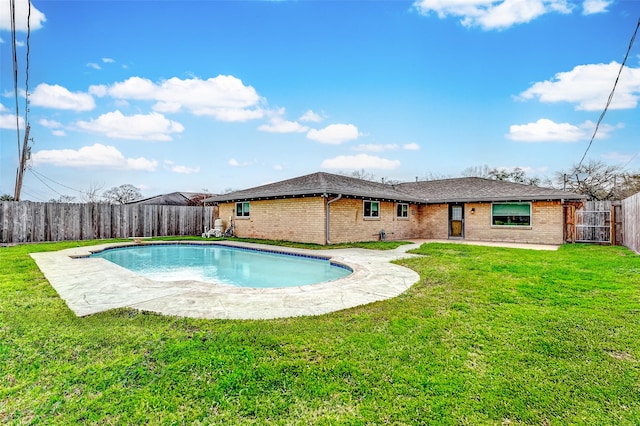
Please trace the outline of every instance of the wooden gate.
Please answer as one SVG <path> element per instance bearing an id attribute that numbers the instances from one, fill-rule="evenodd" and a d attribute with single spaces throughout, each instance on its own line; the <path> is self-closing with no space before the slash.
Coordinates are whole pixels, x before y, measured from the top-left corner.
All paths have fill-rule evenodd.
<path id="1" fill-rule="evenodd" d="M 575 242 L 582 242 L 608 244 L 614 243 L 613 236 L 613 225 L 614 221 L 611 201 L 588 201 L 583 203 L 582 208 L 575 211 Z"/>

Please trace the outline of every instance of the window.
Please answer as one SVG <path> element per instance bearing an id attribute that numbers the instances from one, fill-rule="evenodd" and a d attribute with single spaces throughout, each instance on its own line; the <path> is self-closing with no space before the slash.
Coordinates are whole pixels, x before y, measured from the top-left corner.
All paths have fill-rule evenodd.
<path id="1" fill-rule="evenodd" d="M 378 218 L 379 216 L 379 202 L 377 201 L 371 201 L 365 200 L 364 203 L 364 218 Z"/>
<path id="2" fill-rule="evenodd" d="M 531 226 L 531 203 L 496 203 L 492 205 L 492 225 L 501 226 Z"/>
<path id="3" fill-rule="evenodd" d="M 250 215 L 250 203 L 248 202 L 237 202 L 236 205 L 236 217 L 249 217 Z"/>
<path id="4" fill-rule="evenodd" d="M 400 218 L 408 218 L 409 205 L 405 203 L 398 203 L 397 206 L 397 217 Z"/>

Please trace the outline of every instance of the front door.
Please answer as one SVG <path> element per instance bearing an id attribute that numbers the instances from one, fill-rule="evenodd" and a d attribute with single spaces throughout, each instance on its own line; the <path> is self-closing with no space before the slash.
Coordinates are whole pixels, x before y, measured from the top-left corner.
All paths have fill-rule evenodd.
<path id="1" fill-rule="evenodd" d="M 449 238 L 464 238 L 464 204 L 449 204 Z"/>

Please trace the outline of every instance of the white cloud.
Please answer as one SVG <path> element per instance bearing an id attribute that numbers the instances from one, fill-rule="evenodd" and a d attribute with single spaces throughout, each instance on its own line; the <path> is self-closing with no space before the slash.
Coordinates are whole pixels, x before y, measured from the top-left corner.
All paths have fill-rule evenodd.
<path id="1" fill-rule="evenodd" d="M 595 123 L 589 120 L 577 126 L 569 123 L 557 123 L 551 120 L 542 118 L 535 122 L 521 125 L 514 125 L 510 126 L 510 132 L 505 136 L 509 139 L 520 142 L 574 142 L 590 140 L 595 129 Z M 608 137 L 609 133 L 613 131 L 615 127 L 608 125 L 600 125 L 596 138 L 600 139 Z"/>
<path id="2" fill-rule="evenodd" d="M 103 63 L 115 63 L 115 60 L 111 58 L 103 57 L 102 60 Z"/>
<path id="3" fill-rule="evenodd" d="M 96 63 L 89 63 L 88 62 L 87 67 L 92 68 L 96 70 L 100 70 L 102 69 L 100 65 Z"/>
<path id="4" fill-rule="evenodd" d="M 89 111 L 95 108 L 95 103 L 93 97 L 87 93 L 77 92 L 73 93 L 61 86 L 42 83 L 38 85 L 29 97 L 31 105 L 56 109 L 60 109 L 78 111 Z"/>
<path id="5" fill-rule="evenodd" d="M 108 93 L 108 87 L 104 85 L 93 85 L 89 87 L 88 92 L 90 94 L 97 97 L 103 97 L 107 95 Z"/>
<path id="6" fill-rule="evenodd" d="M 0 129 L 11 129 L 16 130 L 16 114 L 10 113 L 8 108 L 4 107 L 4 105 L 0 104 Z M 17 123 L 20 129 L 25 129 L 25 124 L 24 120 L 22 117 L 18 117 Z"/>
<path id="7" fill-rule="evenodd" d="M 598 13 L 607 12 L 607 7 L 612 4 L 612 0 L 585 0 L 583 4 L 583 14 L 586 15 L 594 14 Z"/>
<path id="8" fill-rule="evenodd" d="M 78 121 L 75 125 L 79 128 L 86 131 L 103 134 L 109 137 L 114 138 L 138 140 L 167 141 L 172 140 L 171 133 L 180 133 L 185 129 L 180 123 L 167 119 L 162 114 L 154 113 L 144 115 L 140 114 L 129 116 L 123 115 L 120 111 L 116 110 L 117 111 L 104 114 L 94 120 L 86 121 Z"/>
<path id="9" fill-rule="evenodd" d="M 251 86 L 245 86 L 240 79 L 232 76 L 220 75 L 214 78 L 203 80 L 196 78 L 183 80 L 175 77 L 156 84 L 146 78 L 132 77 L 122 82 L 114 84 L 107 90 L 112 97 L 119 99 L 155 100 L 154 110 L 167 113 L 180 111 L 184 109 L 196 115 L 210 116 L 222 121 L 244 121 L 264 117 L 264 111 L 258 106 L 263 100 Z"/>
<path id="10" fill-rule="evenodd" d="M 44 127 L 52 130 L 53 135 L 58 137 L 62 137 L 67 135 L 65 130 L 63 130 L 63 124 L 54 120 L 42 119 L 38 121 L 38 125 L 39 124 Z"/>
<path id="11" fill-rule="evenodd" d="M 566 14 L 571 12 L 571 7 L 566 0 L 416 0 L 413 5 L 422 15 L 428 15 L 433 12 L 441 19 L 450 16 L 459 17 L 463 26 L 470 27 L 478 26 L 486 30 L 505 29 L 517 24 L 527 23 L 543 15 L 554 12 Z"/>
<path id="12" fill-rule="evenodd" d="M 15 0 L 15 18 L 16 30 L 22 32 L 26 32 L 28 28 L 27 24 L 29 13 L 29 4 L 27 0 Z M 0 13 L 0 30 L 11 31 L 11 13 L 7 13 L 10 11 L 10 0 L 0 0 L 0 7 L 3 13 Z M 31 3 L 30 18 L 30 30 L 36 30 L 41 29 L 46 19 L 45 15 L 32 4 Z"/>
<path id="13" fill-rule="evenodd" d="M 164 167 L 169 170 L 176 173 L 185 174 L 190 174 L 199 173 L 200 169 L 200 167 L 199 166 L 193 167 L 189 167 L 175 164 L 174 162 L 169 160 L 165 160 L 164 163 Z"/>
<path id="14" fill-rule="evenodd" d="M 230 158 L 232 159 L 228 160 L 228 165 L 232 166 L 233 167 L 244 167 L 248 166 L 252 164 L 251 162 L 240 162 L 235 159 L 236 158 Z"/>
<path id="15" fill-rule="evenodd" d="M 143 158 L 125 158 L 123 154 L 114 147 L 100 144 L 93 144 L 95 145 L 82 147 L 78 150 L 69 149 L 51 150 L 42 150 L 34 153 L 31 158 L 34 165 L 49 164 L 63 167 L 96 168 L 126 170 L 154 171 L 157 166 L 157 161 Z"/>
<path id="16" fill-rule="evenodd" d="M 561 102 L 568 102 L 576 104 L 575 110 L 595 111 L 603 110 L 612 89 L 621 65 L 615 61 L 608 64 L 598 64 L 580 65 L 568 72 L 561 72 L 556 74 L 553 79 L 533 84 L 530 88 L 520 94 L 518 99 L 527 99 L 538 98 L 540 102 L 546 103 Z M 625 67 L 621 74 L 609 109 L 628 109 L 637 107 L 640 92 L 640 68 Z"/>
<path id="17" fill-rule="evenodd" d="M 396 150 L 400 147 L 396 144 L 360 144 L 352 149 L 356 151 L 369 152 L 381 152 L 389 150 Z"/>
<path id="18" fill-rule="evenodd" d="M 44 119 L 42 119 L 37 122 L 42 126 L 51 129 L 55 129 L 63 127 L 62 123 L 59 122 L 54 120 Z"/>
<path id="19" fill-rule="evenodd" d="M 389 170 L 396 169 L 401 164 L 399 160 L 391 160 L 365 154 L 360 154 L 352 156 L 339 156 L 332 159 L 324 160 L 321 164 L 321 168 L 326 169 L 380 169 Z"/>
<path id="20" fill-rule="evenodd" d="M 408 150 L 412 150 L 412 151 L 416 150 L 420 150 L 420 145 L 416 143 L 408 143 L 403 145 L 403 149 Z"/>
<path id="21" fill-rule="evenodd" d="M 321 122 L 324 118 L 324 116 L 314 112 L 315 111 L 309 110 L 308 109 L 299 119 L 300 121 L 305 122 Z"/>
<path id="22" fill-rule="evenodd" d="M 305 132 L 309 130 L 309 128 L 298 123 L 281 119 L 272 119 L 270 124 L 264 124 L 258 127 L 258 130 L 266 132 L 275 133 L 298 133 Z"/>
<path id="23" fill-rule="evenodd" d="M 258 126 L 258 130 L 271 133 L 300 133 L 308 131 L 309 127 L 301 125 L 299 122 L 284 120 L 285 111 L 284 107 L 274 111 L 270 111 L 266 114 L 270 116 L 270 123 Z"/>
<path id="24" fill-rule="evenodd" d="M 330 144 L 340 144 L 347 141 L 357 139 L 359 136 L 358 128 L 351 124 L 332 124 L 320 130 L 312 129 L 307 133 L 307 138 L 318 142 Z"/>

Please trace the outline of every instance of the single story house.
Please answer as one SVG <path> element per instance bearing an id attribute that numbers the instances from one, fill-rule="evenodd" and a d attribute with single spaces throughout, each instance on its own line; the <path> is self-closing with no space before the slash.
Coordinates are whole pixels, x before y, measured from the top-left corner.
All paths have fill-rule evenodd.
<path id="1" fill-rule="evenodd" d="M 213 197 L 204 200 L 206 204 L 215 203 L 226 228 L 232 219 L 237 237 L 282 240 L 322 244 L 390 239 L 464 239 L 482 241 L 558 244 L 564 243 L 565 218 L 564 206 L 583 201 L 583 196 L 559 190 L 474 177 L 390 184 L 374 182 L 330 173 L 320 172 Z"/>

